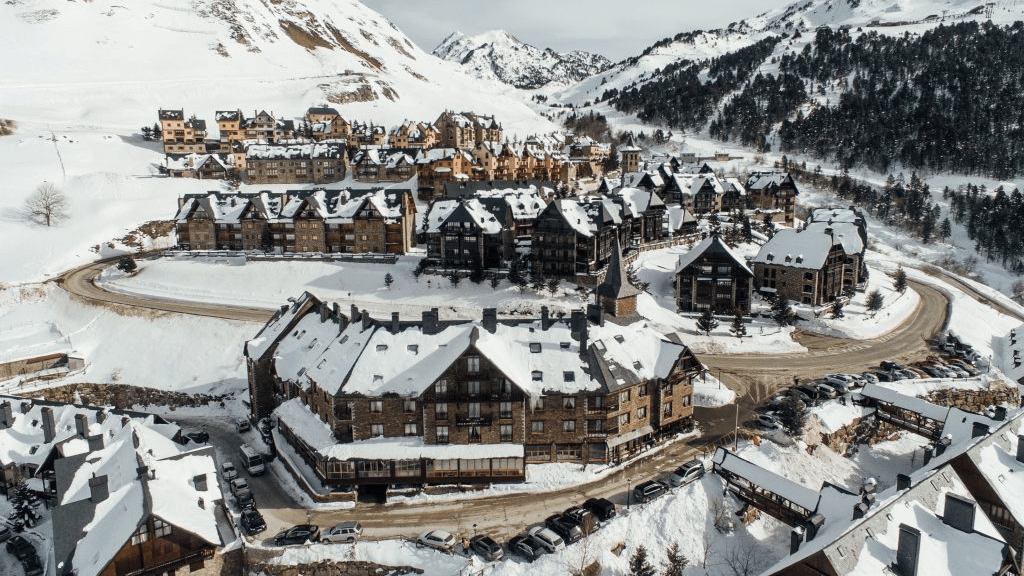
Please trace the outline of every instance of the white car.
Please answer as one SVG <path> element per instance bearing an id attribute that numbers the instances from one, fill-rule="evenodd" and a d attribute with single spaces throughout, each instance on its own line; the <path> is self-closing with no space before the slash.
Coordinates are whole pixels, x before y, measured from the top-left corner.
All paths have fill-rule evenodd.
<path id="1" fill-rule="evenodd" d="M 226 461 L 221 464 L 221 473 L 223 478 L 225 482 L 229 482 L 234 479 L 238 477 L 237 471 L 232 462 Z"/>
<path id="2" fill-rule="evenodd" d="M 434 530 L 421 533 L 416 540 L 417 546 L 426 546 L 446 552 L 451 552 L 455 545 L 455 536 L 448 532 L 443 530 Z"/>
<path id="3" fill-rule="evenodd" d="M 778 430 L 782 428 L 782 425 L 779 419 L 775 416 L 771 414 L 757 414 L 757 423 L 763 428 L 767 430 Z"/>
<path id="4" fill-rule="evenodd" d="M 358 521 L 341 522 L 333 527 L 322 532 L 320 538 L 322 542 L 332 542 L 330 543 L 345 542 L 351 543 L 358 540 L 362 532 L 362 526 Z"/>
<path id="5" fill-rule="evenodd" d="M 705 474 L 705 469 L 703 463 L 698 459 L 694 459 L 684 464 L 675 470 L 669 477 L 669 483 L 674 487 L 684 486 L 697 480 Z"/>
<path id="6" fill-rule="evenodd" d="M 528 530 L 527 534 L 532 538 L 551 554 L 565 548 L 565 542 L 560 536 L 550 529 L 544 526 L 534 526 Z"/>

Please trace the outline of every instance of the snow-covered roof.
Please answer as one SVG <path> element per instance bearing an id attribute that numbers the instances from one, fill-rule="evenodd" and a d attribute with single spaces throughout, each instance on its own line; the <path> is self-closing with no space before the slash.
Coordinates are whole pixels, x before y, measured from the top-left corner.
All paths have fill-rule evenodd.
<path id="1" fill-rule="evenodd" d="M 254 144 L 246 147 L 246 160 L 261 159 L 331 158 L 341 158 L 346 150 L 345 143 L 339 142 L 323 141 L 312 143 L 282 145 L 260 144 Z"/>
<path id="2" fill-rule="evenodd" d="M 762 247 L 751 262 L 769 265 L 774 265 L 813 270 L 820 270 L 825 264 L 833 243 L 837 241 L 828 235 L 812 230 L 800 230 L 784 229 L 779 231 L 766 243 Z"/>
<path id="3" fill-rule="evenodd" d="M 579 234 L 586 237 L 592 236 L 593 232 L 596 230 L 586 212 L 579 202 L 573 199 L 556 199 L 552 203 L 568 224 Z"/>
<path id="4" fill-rule="evenodd" d="M 306 303 L 311 301 L 311 305 L 321 304 L 320 300 L 310 292 L 305 292 L 293 301 L 291 305 L 281 309 L 265 324 L 256 337 L 246 342 L 245 347 L 245 354 L 249 359 L 259 360 L 301 314 L 305 309 Z"/>
<path id="5" fill-rule="evenodd" d="M 939 422 L 945 422 L 951 408 L 936 405 L 922 399 L 905 395 L 875 383 L 868 383 L 861 392 L 862 395 L 875 401 L 893 405 L 903 409 L 908 410 Z"/>
<path id="6" fill-rule="evenodd" d="M 328 426 L 315 415 L 296 397 L 281 404 L 275 411 L 278 419 L 309 446 L 325 458 L 342 460 L 355 459 L 392 459 L 396 460 L 425 458 L 436 459 L 473 459 L 523 457 L 525 448 L 522 444 L 509 443 L 489 444 L 449 444 L 439 445 L 425 444 L 422 437 L 382 437 L 344 443 L 339 443 Z"/>
<path id="7" fill-rule="evenodd" d="M 772 492 L 810 512 L 816 511 L 819 500 L 819 492 L 806 487 L 750 462 L 723 448 L 719 448 L 716 452 L 713 460 L 715 465 L 747 480 L 756 486 Z"/>
<path id="8" fill-rule="evenodd" d="M 711 251 L 725 254 L 729 257 L 748 275 L 753 276 L 753 272 L 747 266 L 744 259 L 721 240 L 720 236 L 712 234 L 685 254 L 681 255 L 675 271 L 677 274 L 689 266 L 706 252 Z"/>
<path id="9" fill-rule="evenodd" d="M 842 245 L 845 253 L 850 255 L 863 253 L 865 247 L 857 225 L 852 223 L 844 222 L 819 222 L 809 222 L 805 227 L 805 231 L 817 232 L 825 235 L 829 235 L 829 231 L 837 238 Z"/>
<path id="10" fill-rule="evenodd" d="M 671 205 L 668 207 L 669 223 L 670 229 L 674 231 L 678 230 L 687 224 L 691 224 L 696 223 L 697 219 L 687 208 L 677 205 Z"/>
<path id="11" fill-rule="evenodd" d="M 765 172 L 755 172 L 750 175 L 746 184 L 746 188 L 750 190 L 759 190 L 771 186 L 781 186 L 789 177 L 788 172 L 772 171 Z"/>

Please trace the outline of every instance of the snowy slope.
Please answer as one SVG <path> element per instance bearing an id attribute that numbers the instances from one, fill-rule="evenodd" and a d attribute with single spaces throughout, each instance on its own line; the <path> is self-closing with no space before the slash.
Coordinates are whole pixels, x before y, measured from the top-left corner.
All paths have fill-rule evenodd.
<path id="1" fill-rule="evenodd" d="M 582 51 L 573 51 L 560 54 L 549 48 L 542 50 L 522 42 L 504 30 L 495 30 L 468 37 L 459 32 L 454 32 L 431 52 L 441 59 L 460 64 L 467 73 L 478 78 L 497 80 L 521 89 L 533 89 L 549 84 L 571 84 L 607 69 L 613 64 L 603 56 Z"/>
<path id="2" fill-rule="evenodd" d="M 488 91 L 452 65 L 430 57 L 383 17 L 355 0 L 195 0 L 189 3 L 161 2 L 157 0 L 70 2 L 63 0 L 15 0 L 0 4 L 0 51 L 7 55 L 0 90 L 4 117 L 27 121 L 131 127 L 154 122 L 157 108 L 183 108 L 211 121 L 213 109 L 265 109 L 298 117 L 309 105 L 325 102 L 341 105 L 344 116 L 390 125 L 408 118 L 432 120 L 445 108 L 471 109 L 500 117 L 504 125 L 525 131 L 546 126 L 523 104 Z"/>

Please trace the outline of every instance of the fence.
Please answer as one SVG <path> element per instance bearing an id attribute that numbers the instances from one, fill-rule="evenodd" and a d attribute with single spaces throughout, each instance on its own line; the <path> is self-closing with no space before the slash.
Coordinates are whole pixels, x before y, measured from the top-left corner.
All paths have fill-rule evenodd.
<path id="1" fill-rule="evenodd" d="M 284 253 L 278 254 L 247 251 L 219 250 L 181 250 L 171 249 L 163 252 L 164 257 L 176 257 L 181 256 L 195 258 L 244 258 L 246 262 L 251 261 L 315 261 L 338 262 L 350 262 L 394 265 L 398 260 L 400 256 L 392 254 L 344 254 L 322 253 Z"/>

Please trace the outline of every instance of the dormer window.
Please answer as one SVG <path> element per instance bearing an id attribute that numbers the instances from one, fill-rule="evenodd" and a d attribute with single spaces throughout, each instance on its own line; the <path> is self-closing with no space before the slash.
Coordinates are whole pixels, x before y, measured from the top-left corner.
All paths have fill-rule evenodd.
<path id="1" fill-rule="evenodd" d="M 418 354 L 418 344 L 411 344 L 407 346 L 407 351 L 413 354 Z"/>
<path id="2" fill-rule="evenodd" d="M 379 352 L 383 352 L 387 351 L 388 347 L 386 344 L 378 344 L 376 347 L 376 351 Z"/>
<path id="3" fill-rule="evenodd" d="M 543 375 L 542 371 L 532 371 L 531 375 L 532 377 L 532 381 L 542 381 Z"/>
<path id="4" fill-rule="evenodd" d="M 541 344 L 538 342 L 532 342 L 529 344 L 530 352 L 533 353 L 540 353 L 541 351 Z"/>

